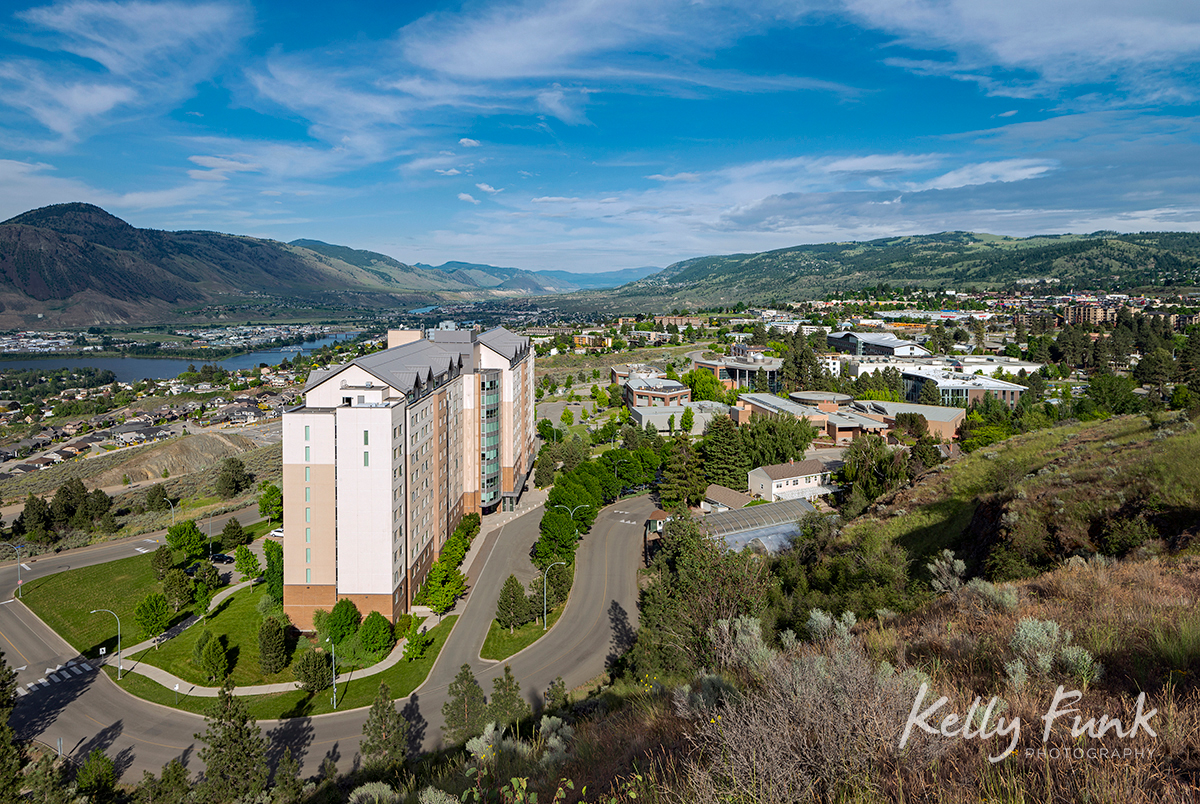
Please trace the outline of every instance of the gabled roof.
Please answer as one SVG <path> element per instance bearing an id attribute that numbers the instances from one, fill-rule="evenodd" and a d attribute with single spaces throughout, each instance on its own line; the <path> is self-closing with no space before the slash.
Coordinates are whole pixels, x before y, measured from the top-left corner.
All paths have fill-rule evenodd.
<path id="1" fill-rule="evenodd" d="M 770 479 L 775 480 L 787 479 L 818 474 L 827 471 L 823 463 L 814 458 L 794 463 L 787 463 L 760 467 L 753 471 L 765 472 Z"/>
<path id="2" fill-rule="evenodd" d="M 738 509 L 743 507 L 754 499 L 750 495 L 716 484 L 710 484 L 705 493 L 705 499 L 732 509 Z"/>
<path id="3" fill-rule="evenodd" d="M 477 336 L 477 341 L 482 343 L 511 361 L 516 359 L 520 354 L 528 350 L 529 346 L 529 339 L 515 334 L 502 327 L 497 327 Z"/>

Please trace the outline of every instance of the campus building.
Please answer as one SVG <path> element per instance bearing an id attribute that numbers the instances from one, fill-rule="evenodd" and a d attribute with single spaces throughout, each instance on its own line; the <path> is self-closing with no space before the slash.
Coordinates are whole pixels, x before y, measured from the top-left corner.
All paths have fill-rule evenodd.
<path id="1" fill-rule="evenodd" d="M 302 405 L 285 411 L 283 419 L 284 567 L 284 608 L 297 628 L 310 629 L 315 609 L 331 610 L 338 599 L 351 598 L 362 613 L 377 610 L 391 621 L 406 611 L 450 533 L 466 513 L 513 509 L 535 460 L 533 417 L 534 358 L 528 339 L 499 328 L 486 332 L 435 330 L 428 339 L 413 331 L 389 331 L 388 349 L 311 373 Z"/>

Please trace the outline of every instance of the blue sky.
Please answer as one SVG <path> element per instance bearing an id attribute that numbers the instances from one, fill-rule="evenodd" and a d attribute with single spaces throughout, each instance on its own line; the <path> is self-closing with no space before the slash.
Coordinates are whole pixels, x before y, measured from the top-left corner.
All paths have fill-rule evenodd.
<path id="1" fill-rule="evenodd" d="M 1200 229 L 1200 3 L 1165 0 L 805 0 L 793 1 L 602 0 L 545 2 L 105 2 L 101 0 L 27 4 L 17 0 L 0 18 L 0 219 L 49 203 L 88 200 L 141 227 L 215 230 L 287 240 L 305 237 L 380 251 L 410 263 L 457 259 L 529 268 L 591 271 L 666 264 L 693 256 L 955 229 L 1009 234 Z"/>

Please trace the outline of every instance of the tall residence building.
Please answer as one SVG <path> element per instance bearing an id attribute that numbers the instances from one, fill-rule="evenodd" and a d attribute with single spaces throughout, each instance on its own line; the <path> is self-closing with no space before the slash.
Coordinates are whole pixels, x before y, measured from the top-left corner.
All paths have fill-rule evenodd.
<path id="1" fill-rule="evenodd" d="M 388 349 L 311 373 L 302 405 L 285 411 L 283 421 L 284 569 L 284 608 L 297 628 L 311 629 L 314 610 L 330 610 L 339 599 L 351 598 L 361 612 L 378 611 L 392 621 L 407 610 L 449 535 L 465 514 L 513 510 L 534 464 L 534 357 L 528 339 L 498 328 L 482 333 L 454 330 L 432 331 L 430 340 L 413 331 L 389 331 Z"/>

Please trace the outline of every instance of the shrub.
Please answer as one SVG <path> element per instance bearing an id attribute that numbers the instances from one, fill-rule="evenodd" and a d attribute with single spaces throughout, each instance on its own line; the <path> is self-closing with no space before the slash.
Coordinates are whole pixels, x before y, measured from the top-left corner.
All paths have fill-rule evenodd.
<path id="1" fill-rule="evenodd" d="M 348 598 L 343 598 L 336 603 L 325 624 L 330 639 L 335 643 L 339 644 L 349 637 L 357 633 L 362 616 L 353 601 Z"/>
<path id="2" fill-rule="evenodd" d="M 354 789 L 347 800 L 347 804 L 398 804 L 401 800 L 399 794 L 384 782 L 370 782 Z"/>
<path id="3" fill-rule="evenodd" d="M 322 609 L 316 609 L 313 614 L 313 629 L 318 634 L 324 635 L 327 631 L 328 619 L 331 613 Z"/>
<path id="4" fill-rule="evenodd" d="M 1005 586 L 999 587 L 985 580 L 977 578 L 967 582 L 967 591 L 987 607 L 1001 613 L 1014 613 L 1018 607 L 1018 596 L 1015 589 Z"/>
<path id="5" fill-rule="evenodd" d="M 1066 645 L 1059 651 L 1058 662 L 1064 672 L 1078 680 L 1085 687 L 1097 681 L 1103 673 L 1103 668 L 1100 663 L 1095 661 L 1090 652 L 1080 646 L 1072 645 Z"/>
<path id="6" fill-rule="evenodd" d="M 304 691 L 314 693 L 330 687 L 332 680 L 332 668 L 329 654 L 313 650 L 304 652 L 299 656 L 294 664 L 294 675 Z"/>
<path id="7" fill-rule="evenodd" d="M 1127 519 L 1116 519 L 1109 521 L 1104 530 L 1101 540 L 1101 548 L 1106 555 L 1122 555 L 1141 546 L 1148 540 L 1158 538 L 1160 534 L 1154 527 L 1141 516 Z"/>
<path id="8" fill-rule="evenodd" d="M 849 640 L 850 632 L 856 622 L 856 617 L 854 613 L 849 611 L 844 612 L 840 618 L 835 619 L 829 613 L 819 609 L 814 609 L 810 611 L 807 627 L 811 638 L 816 641 L 824 641 L 835 635 L 842 640 Z"/>
<path id="9" fill-rule="evenodd" d="M 1044 675 L 1050 672 L 1055 658 L 1061 648 L 1071 642 L 1071 633 L 1051 620 L 1044 621 L 1028 617 L 1020 620 L 1015 628 L 1010 644 L 1013 651 L 1022 659 L 1039 675 Z"/>
<path id="10" fill-rule="evenodd" d="M 1010 686 L 1014 691 L 1019 692 L 1025 688 L 1028 682 L 1028 672 L 1025 662 L 1020 658 L 1004 664 L 1005 672 L 1007 680 Z"/>
<path id="11" fill-rule="evenodd" d="M 966 571 L 966 564 L 961 560 L 956 558 L 953 552 L 945 548 L 927 567 L 932 576 L 931 585 L 936 594 L 951 594 L 957 591 L 962 585 L 962 579 Z"/>
<path id="12" fill-rule="evenodd" d="M 213 634 L 206 629 L 201 631 L 193 646 L 192 657 L 193 663 L 198 667 L 202 667 L 202 658 L 204 649 L 209 641 L 213 638 Z"/>
<path id="13" fill-rule="evenodd" d="M 364 648 L 369 651 L 377 654 L 391 649 L 395 643 L 393 636 L 392 627 L 384 617 L 377 611 L 371 611 L 363 622 L 359 630 L 359 637 Z"/>

